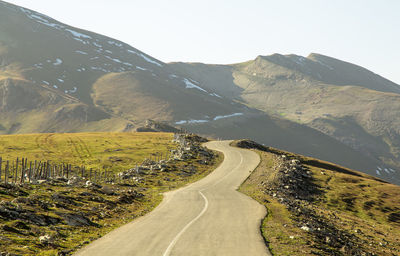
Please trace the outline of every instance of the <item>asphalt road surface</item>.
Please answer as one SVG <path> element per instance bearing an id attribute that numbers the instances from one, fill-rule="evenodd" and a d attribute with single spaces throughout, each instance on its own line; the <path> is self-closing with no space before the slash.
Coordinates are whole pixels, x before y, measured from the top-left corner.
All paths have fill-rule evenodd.
<path id="1" fill-rule="evenodd" d="M 213 172 L 202 180 L 172 192 L 166 193 L 161 204 L 149 214 L 119 228 L 83 248 L 74 255 L 99 256 L 103 255 L 112 256 L 122 255 L 143 256 L 171 256 L 175 255 L 184 256 L 198 255 L 205 256 L 232 256 L 236 255 L 247 256 L 270 255 L 261 235 L 260 228 L 261 220 L 266 214 L 265 208 L 252 199 L 237 191 L 236 190 L 258 164 L 260 160 L 258 154 L 248 150 L 235 148 L 229 146 L 230 141 L 215 141 L 205 144 L 208 148 L 224 152 L 224 162 Z"/>

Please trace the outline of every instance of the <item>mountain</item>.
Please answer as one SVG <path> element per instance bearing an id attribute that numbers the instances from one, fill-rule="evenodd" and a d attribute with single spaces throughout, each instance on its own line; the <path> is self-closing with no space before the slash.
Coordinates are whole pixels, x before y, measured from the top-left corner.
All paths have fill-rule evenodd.
<path id="1" fill-rule="evenodd" d="M 214 90 L 221 95 L 268 114 L 304 125 L 319 131 L 350 147 L 356 151 L 380 163 L 375 166 L 370 166 L 371 174 L 385 179 L 394 180 L 398 183 L 400 177 L 397 171 L 400 167 L 400 118 L 398 114 L 400 110 L 400 86 L 362 67 L 323 55 L 312 53 L 307 58 L 300 56 L 274 54 L 270 56 L 258 56 L 255 60 L 231 65 L 209 65 L 198 63 L 173 63 L 169 65 L 178 70 L 182 70 L 201 83 L 205 88 Z"/>
<path id="2" fill-rule="evenodd" d="M 127 131 L 144 126 L 149 119 L 178 126 L 191 131 L 223 139 L 246 138 L 256 140 L 267 145 L 333 162 L 374 175 L 395 183 L 400 183 L 399 174 L 394 170 L 400 167 L 398 156 L 398 130 L 396 112 L 398 108 L 398 85 L 352 64 L 315 54 L 307 58 L 291 55 L 259 56 L 256 60 L 232 65 L 213 65 L 182 63 L 165 63 L 131 46 L 112 38 L 66 25 L 38 12 L 0 1 L 0 134 L 56 132 L 109 131 Z"/>
<path id="3" fill-rule="evenodd" d="M 84 129 L 95 130 L 123 129 L 128 124 L 134 125 L 148 119 L 169 120 L 188 119 L 192 117 L 226 115 L 239 110 L 243 107 L 202 88 L 193 80 L 173 74 L 167 65 L 122 42 L 100 35 L 68 26 L 39 13 L 0 1 L 0 69 L 0 77 L 2 81 L 1 94 L 3 99 L 1 119 L 4 133 L 29 132 L 71 131 Z M 68 126 L 59 121 L 67 119 Z M 41 122 L 40 126 L 34 122 Z M 27 117 L 32 120 L 28 122 Z"/>

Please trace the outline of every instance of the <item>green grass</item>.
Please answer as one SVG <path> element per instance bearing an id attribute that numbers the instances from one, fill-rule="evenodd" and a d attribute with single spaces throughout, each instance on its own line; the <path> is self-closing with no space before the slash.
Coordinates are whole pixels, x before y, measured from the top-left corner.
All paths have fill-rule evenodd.
<path id="1" fill-rule="evenodd" d="M 176 146 L 172 142 L 172 134 L 168 133 L 69 133 L 59 134 L 51 133 L 48 134 L 8 135 L 0 135 L 0 156 L 5 160 L 15 161 L 16 157 L 23 158 L 28 158 L 28 161 L 45 161 L 49 160 L 54 163 L 67 163 L 76 166 L 80 166 L 84 165 L 87 169 L 92 168 L 95 170 L 105 169 L 116 172 L 132 168 L 137 163 L 141 163 L 145 158 L 154 157 L 154 154 L 161 153 L 165 156 L 166 152 Z"/>
<path id="2" fill-rule="evenodd" d="M 261 161 L 259 165 L 256 169 L 240 187 L 239 191 L 251 197 L 267 208 L 267 215 L 264 219 L 261 226 L 261 231 L 268 247 L 272 254 L 281 256 L 302 255 L 309 255 L 312 249 L 307 245 L 306 232 L 296 227 L 296 223 L 292 218 L 292 214 L 281 204 L 274 198 L 265 193 L 265 184 L 272 181 L 274 177 L 266 174 L 266 170 L 273 168 L 275 163 L 273 154 L 269 154 L 264 152 L 258 151 L 261 157 Z"/>
<path id="3" fill-rule="evenodd" d="M 81 213 L 99 226 L 93 226 L 75 227 L 67 225 L 64 221 L 56 225 L 38 226 L 28 222 L 28 230 L 17 229 L 23 233 L 5 232 L 3 229 L 5 225 L 12 227 L 17 225 L 18 220 L 4 220 L 0 215 L 0 252 L 4 251 L 21 255 L 56 255 L 63 250 L 71 252 L 100 237 L 114 229 L 137 218 L 151 211 L 162 201 L 162 193 L 175 189 L 205 177 L 223 161 L 223 154 L 216 154 L 214 159 L 207 165 L 197 162 L 203 157 L 199 154 L 192 159 L 184 161 L 173 161 L 169 163 L 171 170 L 167 172 L 159 172 L 142 176 L 143 182 L 133 182 L 112 184 L 106 185 L 115 191 L 115 195 L 108 195 L 92 188 L 49 184 L 37 185 L 26 184 L 16 187 L 12 190 L 0 186 L 0 201 L 10 202 L 19 197 L 20 193 L 38 203 L 33 205 L 22 203 L 13 203 L 25 210 L 31 211 L 37 214 L 61 218 L 57 213 Z M 85 133 L 80 134 L 47 134 L 0 136 L 2 150 L 10 158 L 22 155 L 31 158 L 35 157 L 56 160 L 61 157 L 80 165 L 82 160 L 96 168 L 105 164 L 109 156 L 115 156 L 129 158 L 113 169 L 130 168 L 133 163 L 141 161 L 151 153 L 162 152 L 168 148 L 175 148 L 177 144 L 171 143 L 172 135 L 164 133 L 128 133 L 124 134 L 116 133 Z M 138 198 L 129 204 L 118 203 L 120 196 L 126 194 L 130 189 L 142 193 L 144 197 Z M 57 203 L 52 197 L 55 193 L 71 198 L 79 204 Z M 38 237 L 47 234 L 51 235 L 55 240 L 52 245 L 44 245 L 40 243 Z M 68 152 L 71 140 L 77 144 L 79 149 Z M 184 170 L 193 165 L 196 169 L 195 173 L 187 174 Z M 97 201 L 92 198 L 102 198 L 103 201 Z M 84 196 L 89 192 L 94 196 Z M 13 149 L 9 148 L 13 144 Z"/>
<path id="4" fill-rule="evenodd" d="M 250 196 L 267 207 L 268 213 L 261 226 L 262 233 L 273 255 L 309 255 L 317 253 L 319 255 L 331 255 L 326 251 L 320 249 L 325 247 L 335 251 L 341 255 L 347 255 L 317 240 L 316 233 L 305 232 L 298 227 L 297 222 L 302 216 L 295 216 L 282 204 L 277 200 L 264 192 L 268 187 L 277 185 L 274 178 L 277 170 L 274 166 L 278 155 L 282 154 L 299 159 L 304 167 L 311 172 L 314 180 L 313 182 L 321 191 L 309 207 L 317 212 L 319 217 L 326 220 L 332 225 L 342 231 L 356 236 L 356 246 L 365 252 L 374 253 L 378 255 L 400 255 L 400 219 L 397 219 L 400 214 L 400 187 L 387 183 L 368 175 L 315 159 L 277 150 L 273 153 L 256 150 L 261 156 L 261 164 L 242 185 L 240 191 Z"/>

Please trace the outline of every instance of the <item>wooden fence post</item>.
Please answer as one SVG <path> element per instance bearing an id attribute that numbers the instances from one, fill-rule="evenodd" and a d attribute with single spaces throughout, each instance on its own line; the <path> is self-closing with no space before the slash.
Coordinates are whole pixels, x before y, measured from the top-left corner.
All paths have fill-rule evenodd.
<path id="1" fill-rule="evenodd" d="M 30 183 L 31 183 L 32 169 L 32 161 L 30 161 L 29 172 L 28 176 L 29 182 Z"/>
<path id="2" fill-rule="evenodd" d="M 34 170 L 33 176 L 35 180 L 37 177 L 37 161 L 36 159 L 34 163 L 34 167 L 33 172 Z"/>
<path id="3" fill-rule="evenodd" d="M 50 162 L 48 159 L 46 166 L 46 174 L 45 179 L 47 180 L 50 176 L 51 172 L 50 174 L 51 170 L 50 166 Z"/>
<path id="4" fill-rule="evenodd" d="M 5 172 L 5 184 L 8 184 L 8 176 L 9 164 L 9 160 L 7 160 Z"/>
<path id="5" fill-rule="evenodd" d="M 40 160 L 38 164 L 38 169 L 37 178 L 38 180 L 41 179 L 42 173 L 42 164 Z"/>
<path id="6" fill-rule="evenodd" d="M 25 161 L 23 157 L 21 160 L 21 174 L 20 183 L 22 184 L 23 183 L 24 169 L 24 161 Z"/>
<path id="7" fill-rule="evenodd" d="M 16 162 L 14 175 L 13 180 L 14 180 L 14 184 L 18 183 L 17 182 L 18 170 L 19 159 L 17 156 Z"/>
<path id="8" fill-rule="evenodd" d="M 2 168 L 2 157 L 0 157 L 0 183 L 2 179 L 1 180 Z"/>

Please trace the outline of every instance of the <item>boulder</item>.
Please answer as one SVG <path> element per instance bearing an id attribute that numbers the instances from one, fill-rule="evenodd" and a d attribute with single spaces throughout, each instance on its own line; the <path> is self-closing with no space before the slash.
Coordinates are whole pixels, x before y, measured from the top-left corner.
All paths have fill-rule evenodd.
<path id="1" fill-rule="evenodd" d="M 86 217 L 80 214 L 67 213 L 63 213 L 57 212 L 56 214 L 63 218 L 67 225 L 72 226 L 98 226 L 98 224 L 94 223 L 91 221 Z"/>

